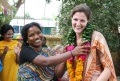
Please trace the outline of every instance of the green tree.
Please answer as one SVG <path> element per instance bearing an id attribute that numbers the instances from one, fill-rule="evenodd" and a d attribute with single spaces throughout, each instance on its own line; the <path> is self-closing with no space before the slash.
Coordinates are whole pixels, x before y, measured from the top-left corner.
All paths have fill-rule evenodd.
<path id="1" fill-rule="evenodd" d="M 12 16 L 13 14 L 12 18 L 11 16 L 1 15 L 0 16 L 0 29 L 2 25 L 6 23 L 9 23 L 12 19 L 13 18 L 14 18 L 16 13 L 20 7 L 25 1 L 26 0 L 13 0 L 13 5 L 10 5 L 13 12 Z M 10 0 L 6 0 L 8 1 Z"/>
<path id="2" fill-rule="evenodd" d="M 31 15 L 30 17 L 29 13 L 26 13 L 25 15 L 25 19 L 31 19 Z M 20 19 L 24 19 L 24 16 L 16 16 L 13 18 Z"/>
<path id="3" fill-rule="evenodd" d="M 74 6 L 79 5 L 81 3 L 85 3 L 91 8 L 92 12 L 92 21 L 91 19 L 92 24 L 93 24 L 97 27 L 95 28 L 98 32 L 99 30 L 105 37 L 107 41 L 110 48 L 110 51 L 117 51 L 119 55 L 118 60 L 119 61 L 115 63 L 119 63 L 120 59 L 120 33 L 118 33 L 118 26 L 120 26 L 120 0 L 62 0 L 62 3 L 60 13 L 58 16 L 59 25 L 60 29 L 60 32 L 63 37 L 64 38 L 62 43 L 65 44 L 66 38 L 68 31 L 72 28 L 71 26 L 70 13 Z M 116 71 L 117 75 L 120 75 L 120 70 L 118 70 Z M 117 69 L 120 69 L 120 64 L 114 64 L 117 65 Z M 49 2 L 52 0 L 46 0 Z"/>

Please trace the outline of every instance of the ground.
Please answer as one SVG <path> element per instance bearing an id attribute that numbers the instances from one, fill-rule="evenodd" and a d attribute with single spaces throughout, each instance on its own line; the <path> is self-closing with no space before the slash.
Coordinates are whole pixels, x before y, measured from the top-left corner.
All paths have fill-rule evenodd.
<path id="1" fill-rule="evenodd" d="M 117 80 L 120 81 L 120 76 L 117 76 Z"/>

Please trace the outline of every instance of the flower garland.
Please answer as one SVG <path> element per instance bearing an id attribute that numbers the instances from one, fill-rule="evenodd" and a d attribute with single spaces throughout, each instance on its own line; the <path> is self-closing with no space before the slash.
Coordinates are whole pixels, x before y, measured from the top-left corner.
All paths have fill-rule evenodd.
<path id="1" fill-rule="evenodd" d="M 77 56 L 76 61 L 76 69 L 73 65 L 74 61 L 74 58 L 72 57 L 67 60 L 67 66 L 68 74 L 70 78 L 70 81 L 81 81 L 82 79 L 83 72 L 84 64 L 85 61 L 87 56 L 86 55 L 88 54 L 82 54 L 79 56 Z M 69 45 L 66 50 L 66 51 L 70 51 L 73 50 L 76 45 L 75 38 L 76 40 L 76 35 L 73 29 L 68 35 L 68 39 L 67 44 L 69 44 Z M 90 42 L 91 40 L 91 36 L 93 32 L 93 30 L 94 30 L 92 25 L 91 24 L 87 24 L 87 25 L 82 34 L 82 41 L 88 40 Z M 86 46 L 90 46 L 90 44 L 91 43 L 87 43 Z"/>

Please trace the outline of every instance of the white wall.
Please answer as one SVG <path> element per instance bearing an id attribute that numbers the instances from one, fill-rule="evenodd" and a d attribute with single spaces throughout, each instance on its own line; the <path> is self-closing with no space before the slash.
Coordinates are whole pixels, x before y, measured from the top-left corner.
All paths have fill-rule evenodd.
<path id="1" fill-rule="evenodd" d="M 50 20 L 41 20 L 27 19 L 23 20 L 25 19 L 12 19 L 10 23 L 12 25 L 18 25 L 16 24 L 21 25 L 25 26 L 24 25 L 24 21 L 25 23 L 26 24 L 32 22 L 38 22 L 41 26 L 46 27 L 56 27 L 56 21 Z"/>

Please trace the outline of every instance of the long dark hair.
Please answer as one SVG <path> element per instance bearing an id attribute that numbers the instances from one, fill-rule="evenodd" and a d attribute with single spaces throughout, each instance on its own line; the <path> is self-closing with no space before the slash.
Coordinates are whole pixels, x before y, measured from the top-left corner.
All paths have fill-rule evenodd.
<path id="1" fill-rule="evenodd" d="M 4 36 L 7 32 L 9 30 L 13 30 L 14 33 L 14 30 L 12 26 L 8 24 L 4 24 L 1 28 L 0 32 L 1 36 L 0 37 L 0 41 L 3 40 L 4 40 Z"/>
<path id="2" fill-rule="evenodd" d="M 29 28 L 33 27 L 34 26 L 38 27 L 40 30 L 41 31 L 42 31 L 41 27 L 38 23 L 34 22 L 32 22 L 30 23 L 25 25 L 22 30 L 21 33 L 23 39 L 22 48 L 25 46 L 28 46 L 30 44 L 26 41 L 28 41 L 27 37 L 28 39 L 28 32 Z"/>

